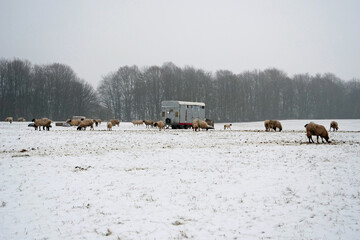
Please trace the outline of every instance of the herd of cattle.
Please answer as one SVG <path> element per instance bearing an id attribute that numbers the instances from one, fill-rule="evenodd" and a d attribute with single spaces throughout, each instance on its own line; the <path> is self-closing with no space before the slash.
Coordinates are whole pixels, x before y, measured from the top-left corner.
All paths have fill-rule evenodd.
<path id="1" fill-rule="evenodd" d="M 317 143 L 319 143 L 319 136 L 324 144 L 324 139 L 330 144 L 328 132 L 324 126 L 311 122 L 304 126 L 306 130 L 306 136 L 308 137 L 309 143 L 314 143 L 312 136 L 317 136 Z M 71 126 L 76 126 L 78 130 L 86 130 L 87 127 L 90 127 L 90 130 L 94 130 L 94 123 L 96 127 L 103 121 L 100 119 L 95 119 L 80 118 L 76 119 L 69 119 L 65 122 Z M 160 131 L 168 127 L 164 121 L 142 120 L 131 121 L 134 126 L 139 126 L 145 124 L 146 128 L 157 127 Z M 214 129 L 214 121 L 207 119 L 204 121 L 197 118 L 192 122 L 192 127 L 194 131 L 198 131 L 201 129 L 209 130 L 207 129 Z M 41 130 L 41 126 L 45 130 L 50 130 L 53 121 L 47 118 L 42 118 L 40 119 L 33 119 L 31 124 L 28 126 Z M 264 124 L 265 128 L 265 131 L 282 131 L 282 127 L 281 123 L 277 120 L 265 120 Z M 111 131 L 113 126 L 120 126 L 120 119 L 112 119 L 107 122 L 107 130 Z M 335 120 L 330 123 L 330 130 L 337 131 L 338 129 L 338 124 Z M 224 130 L 231 129 L 232 124 L 224 124 Z M 5 121 L 12 123 L 14 118 L 8 116 Z M 17 121 L 22 122 L 27 121 L 22 117 L 17 119 Z"/>

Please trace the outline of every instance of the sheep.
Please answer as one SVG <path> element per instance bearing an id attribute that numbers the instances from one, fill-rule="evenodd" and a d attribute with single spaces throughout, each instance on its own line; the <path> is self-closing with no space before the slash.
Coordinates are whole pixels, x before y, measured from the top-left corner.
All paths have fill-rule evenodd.
<path id="1" fill-rule="evenodd" d="M 163 121 L 158 121 L 154 123 L 154 127 L 158 127 L 159 129 L 160 132 L 162 128 L 163 129 L 165 130 L 165 122 Z"/>
<path id="2" fill-rule="evenodd" d="M 203 121 L 198 118 L 197 118 L 195 119 L 194 120 L 192 126 L 194 131 L 199 131 L 201 129 L 206 129 L 206 130 L 210 129 L 214 129 L 214 127 L 207 124 L 206 121 Z"/>
<path id="3" fill-rule="evenodd" d="M 206 123 L 206 121 L 199 120 L 199 127 L 202 129 L 206 129 L 207 132 L 208 130 L 209 129 L 213 129 L 215 128 L 211 126 Z"/>
<path id="4" fill-rule="evenodd" d="M 25 122 L 26 120 L 22 117 L 21 117 L 16 120 L 19 122 Z"/>
<path id="5" fill-rule="evenodd" d="M 94 130 L 93 123 L 94 125 L 94 121 L 91 119 L 83 119 L 79 124 L 77 128 L 77 130 L 81 130 L 83 127 L 85 131 L 86 129 L 86 127 L 90 126 L 90 130 Z"/>
<path id="6" fill-rule="evenodd" d="M 193 121 L 192 125 L 193 129 L 195 132 L 201 130 L 199 129 L 200 125 L 199 127 L 200 123 L 200 119 L 199 118 L 195 118 Z"/>
<path id="7" fill-rule="evenodd" d="M 47 118 L 41 118 L 40 120 L 45 123 L 47 123 L 41 127 L 43 127 L 43 130 L 45 130 L 45 128 L 49 131 L 52 126 L 51 125 L 51 124 L 53 121 Z M 37 126 L 36 125 L 36 124 L 33 125 L 35 125 L 34 127 L 36 131 L 37 129 L 37 127 L 39 127 L 39 132 L 41 129 L 40 130 L 41 126 Z"/>
<path id="8" fill-rule="evenodd" d="M 81 121 L 82 120 L 84 119 L 74 119 L 70 120 L 72 119 L 67 119 L 66 122 L 67 123 L 71 125 L 72 126 L 78 126 Z"/>
<path id="9" fill-rule="evenodd" d="M 102 120 L 100 119 L 96 119 L 96 122 L 99 124 L 101 124 Z"/>
<path id="10" fill-rule="evenodd" d="M 144 121 L 145 120 L 136 120 L 132 121 L 132 122 L 134 126 L 143 125 Z"/>
<path id="11" fill-rule="evenodd" d="M 10 122 L 10 125 L 13 121 L 13 117 L 8 117 L 4 120 L 7 122 Z"/>
<path id="12" fill-rule="evenodd" d="M 330 143 L 328 133 L 324 126 L 322 125 L 317 124 L 313 122 L 309 122 L 311 123 L 305 125 L 304 127 L 306 128 L 306 134 L 309 140 L 309 143 L 314 143 L 313 138 L 312 140 L 312 135 L 317 136 L 317 143 L 319 143 L 319 136 L 321 137 L 323 144 L 324 142 L 323 138 L 324 140 L 325 138 L 326 142 Z"/>
<path id="13" fill-rule="evenodd" d="M 42 125 L 44 131 L 45 129 L 45 128 L 49 131 L 50 129 L 52 120 L 51 120 L 47 118 L 35 119 L 36 118 L 32 119 L 32 122 L 34 122 L 34 127 L 36 131 L 38 127 L 40 132 L 41 131 L 41 127 Z"/>
<path id="14" fill-rule="evenodd" d="M 338 123 L 336 121 L 332 121 L 330 124 L 330 129 L 329 130 L 330 132 L 332 128 L 334 132 L 336 130 L 337 132 L 338 129 Z"/>
<path id="15" fill-rule="evenodd" d="M 154 121 L 152 120 L 143 120 L 143 123 L 145 123 L 147 129 L 148 128 L 151 126 L 152 127 L 154 123 Z"/>
<path id="16" fill-rule="evenodd" d="M 224 125 L 224 130 L 229 129 L 231 129 L 232 124 L 228 124 Z"/>
<path id="17" fill-rule="evenodd" d="M 114 127 L 116 124 L 119 128 L 120 120 L 116 119 L 111 119 L 110 121 Z"/>
<path id="18" fill-rule="evenodd" d="M 268 130 L 273 129 L 275 132 L 277 128 L 278 128 L 281 133 L 282 129 L 282 127 L 281 123 L 277 120 L 265 120 L 264 124 L 265 126 L 266 131 L 270 131 Z"/>
<path id="19" fill-rule="evenodd" d="M 109 122 L 107 122 L 107 129 L 108 131 L 112 131 L 112 124 L 109 120 Z"/>

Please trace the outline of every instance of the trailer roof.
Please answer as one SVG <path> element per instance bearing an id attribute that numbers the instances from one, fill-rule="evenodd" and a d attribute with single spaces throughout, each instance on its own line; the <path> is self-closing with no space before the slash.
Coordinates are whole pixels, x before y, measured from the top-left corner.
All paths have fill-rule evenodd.
<path id="1" fill-rule="evenodd" d="M 167 104 L 171 104 L 178 103 L 180 105 L 192 105 L 205 106 L 205 103 L 200 102 L 196 102 L 180 101 L 172 100 L 170 101 L 162 101 L 162 105 Z"/>

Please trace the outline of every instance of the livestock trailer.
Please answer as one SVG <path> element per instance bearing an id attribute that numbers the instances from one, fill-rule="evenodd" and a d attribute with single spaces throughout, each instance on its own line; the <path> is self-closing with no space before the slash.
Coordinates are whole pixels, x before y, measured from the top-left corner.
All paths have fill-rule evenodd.
<path id="1" fill-rule="evenodd" d="M 162 110 L 161 117 L 165 121 L 166 125 L 170 126 L 174 129 L 179 128 L 190 128 L 194 119 L 198 118 L 204 121 L 205 117 L 205 103 L 199 102 L 175 101 L 162 101 L 161 106 Z"/>

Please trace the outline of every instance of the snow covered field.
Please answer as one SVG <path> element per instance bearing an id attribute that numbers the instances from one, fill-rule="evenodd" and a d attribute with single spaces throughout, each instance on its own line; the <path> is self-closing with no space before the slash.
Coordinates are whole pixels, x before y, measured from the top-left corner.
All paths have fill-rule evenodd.
<path id="1" fill-rule="evenodd" d="M 49 131 L 36 131 L 25 123 L 0 123 L 0 239 L 228 239 L 360 239 L 360 120 L 338 120 L 339 132 L 329 132 L 331 144 L 308 144 L 304 126 L 310 120 L 287 120 L 282 122 L 283 132 L 265 132 L 263 122 L 233 123 L 232 130 L 223 131 L 223 124 L 216 124 L 213 131 L 172 130 L 160 131 L 143 126 L 135 127 L 128 123 L 122 123 L 111 132 L 106 131 L 106 122 L 93 131 L 78 131 L 72 127 L 54 127 Z M 330 120 L 313 120 L 329 129 Z"/>

